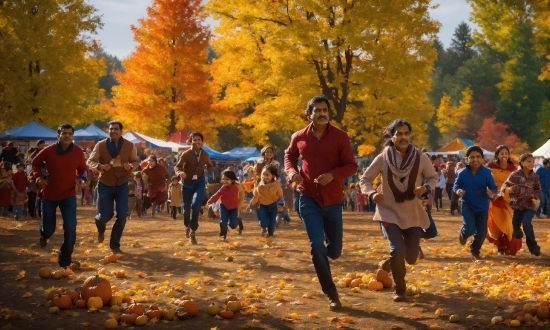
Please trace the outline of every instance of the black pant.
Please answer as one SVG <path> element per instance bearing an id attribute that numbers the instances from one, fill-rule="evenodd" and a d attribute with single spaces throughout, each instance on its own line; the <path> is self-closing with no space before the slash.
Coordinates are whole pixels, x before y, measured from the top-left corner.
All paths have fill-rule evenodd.
<path id="1" fill-rule="evenodd" d="M 173 219 L 177 219 L 176 218 L 177 213 L 180 213 L 181 215 L 181 207 L 173 206 L 171 206 L 171 216 Z"/>
<path id="2" fill-rule="evenodd" d="M 35 206 L 37 193 L 35 192 L 30 192 L 27 192 L 28 202 L 27 201 L 29 214 L 32 218 L 36 217 L 36 210 Z"/>
<path id="3" fill-rule="evenodd" d="M 452 193 L 453 183 L 446 183 L 446 189 L 445 187 L 447 195 L 450 201 L 452 200 Z"/>
<path id="4" fill-rule="evenodd" d="M 439 210 L 439 208 L 442 208 L 442 193 L 443 189 L 441 188 L 436 187 L 435 190 L 434 203 L 436 207 L 437 210 Z"/>

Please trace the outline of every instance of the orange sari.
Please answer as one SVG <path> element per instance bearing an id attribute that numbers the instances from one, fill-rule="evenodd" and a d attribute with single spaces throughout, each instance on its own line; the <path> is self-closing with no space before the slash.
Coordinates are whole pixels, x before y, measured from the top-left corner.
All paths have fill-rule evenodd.
<path id="1" fill-rule="evenodd" d="M 521 248 L 521 240 L 511 238 L 513 233 L 512 218 L 513 210 L 509 207 L 510 196 L 506 192 L 503 196 L 499 196 L 495 201 L 490 203 L 488 218 L 488 232 L 487 237 L 488 241 L 496 245 L 499 251 L 501 251 L 509 255 L 516 255 L 517 251 Z M 488 164 L 488 168 L 492 170 L 492 175 L 498 188 L 500 189 L 512 171 L 516 170 L 516 166 L 509 162 L 507 168 L 503 169 L 498 165 L 497 161 L 493 161 Z"/>

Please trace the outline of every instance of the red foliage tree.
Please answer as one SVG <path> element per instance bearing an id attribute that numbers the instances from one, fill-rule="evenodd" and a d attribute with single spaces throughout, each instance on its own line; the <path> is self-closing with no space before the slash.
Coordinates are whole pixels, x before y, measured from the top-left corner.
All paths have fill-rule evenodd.
<path id="1" fill-rule="evenodd" d="M 508 125 L 501 123 L 495 121 L 494 117 L 490 117 L 484 119 L 481 127 L 477 133 L 478 137 L 477 142 L 480 146 L 487 150 L 495 150 L 498 145 L 506 145 L 514 155 L 518 155 L 528 150 L 528 145 L 524 142 L 514 133 L 508 131 Z"/>

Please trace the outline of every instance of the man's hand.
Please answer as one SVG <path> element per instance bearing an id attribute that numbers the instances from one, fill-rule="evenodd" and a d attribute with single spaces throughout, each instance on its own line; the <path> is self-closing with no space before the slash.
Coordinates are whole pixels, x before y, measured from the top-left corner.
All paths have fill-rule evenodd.
<path id="1" fill-rule="evenodd" d="M 375 193 L 372 199 L 375 203 L 380 203 L 384 201 L 384 197 L 382 193 Z"/>
<path id="2" fill-rule="evenodd" d="M 494 194 L 490 189 L 487 189 L 487 193 L 489 198 L 493 198 Z"/>
<path id="3" fill-rule="evenodd" d="M 332 173 L 327 173 L 320 175 L 316 180 L 315 178 L 314 182 L 319 184 L 323 186 L 333 181 L 334 179 L 334 177 Z"/>
<path id="4" fill-rule="evenodd" d="M 456 194 L 461 197 L 465 194 L 465 191 L 462 189 L 458 189 L 460 190 L 457 190 Z"/>
<path id="5" fill-rule="evenodd" d="M 181 179 L 185 179 L 186 177 L 186 173 L 184 172 L 180 172 L 179 175 Z"/>
<path id="6" fill-rule="evenodd" d="M 37 183 L 40 188 L 40 189 L 44 189 L 48 184 L 48 183 L 45 179 L 41 178 L 39 178 L 37 182 Z"/>
<path id="7" fill-rule="evenodd" d="M 98 170 L 99 169 L 104 172 L 109 171 L 111 169 L 111 165 L 109 164 L 102 164 L 98 166 Z"/>
<path id="8" fill-rule="evenodd" d="M 413 193 L 417 195 L 417 196 L 421 196 L 427 193 L 427 188 L 424 186 L 417 186 L 413 191 Z"/>
<path id="9" fill-rule="evenodd" d="M 132 165 L 128 163 L 125 163 L 123 166 L 126 171 L 128 171 L 132 169 Z"/>
<path id="10" fill-rule="evenodd" d="M 292 177 L 291 181 L 297 183 L 295 184 L 299 184 L 303 182 L 303 178 L 299 173 L 295 173 Z"/>

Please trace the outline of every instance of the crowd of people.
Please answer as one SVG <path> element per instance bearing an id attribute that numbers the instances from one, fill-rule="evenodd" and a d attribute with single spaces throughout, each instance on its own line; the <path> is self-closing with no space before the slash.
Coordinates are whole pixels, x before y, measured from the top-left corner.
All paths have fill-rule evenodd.
<path id="1" fill-rule="evenodd" d="M 394 301 L 406 301 L 406 263 L 413 264 L 424 255 L 420 246 L 421 238 L 429 239 L 438 235 L 432 211 L 443 209 L 443 198 L 449 198 L 451 214 L 460 213 L 462 220 L 457 242 L 463 246 L 472 237 L 469 247 L 473 260 L 482 260 L 481 248 L 486 239 L 496 247 L 499 254 L 517 255 L 525 235 L 528 251 L 535 256 L 541 255 L 532 224 L 533 217 L 550 216 L 550 158 L 537 168 L 532 154 L 521 154 L 517 167 L 507 146 L 498 146 L 493 159 L 485 160 L 482 148 L 474 145 L 466 150 L 464 161 L 443 160 L 428 155 L 411 144 L 412 125 L 402 118 L 390 123 L 384 133 L 385 147 L 360 176 L 358 182 L 346 184 L 346 179 L 356 174 L 358 167 L 347 133 L 329 123 L 330 103 L 325 96 L 316 96 L 309 101 L 304 114 L 309 123 L 305 128 L 294 133 L 284 154 L 283 167 L 275 158 L 275 150 L 269 146 L 261 149 L 262 158 L 254 164 L 235 164 L 225 167 L 212 162 L 208 153 L 203 148 L 204 136 L 196 131 L 190 135 L 190 148 L 174 158 L 151 155 L 140 159 L 136 146 L 122 137 L 123 124 L 117 120 L 109 123 L 109 138 L 98 142 L 93 148 L 85 151 L 73 144 L 74 129 L 70 124 L 59 125 L 57 142 L 46 147 L 43 140 L 27 151 L 24 162 L 19 161 L 20 153 L 12 143 L 2 148 L 0 174 L 0 214 L 6 216 L 10 210 L 17 221 L 27 214 L 31 217 L 41 217 L 39 244 L 45 248 L 56 227 L 56 209 L 60 209 L 63 222 L 64 237 L 57 259 L 60 267 L 69 267 L 76 238 L 77 191 L 81 193 L 80 204 L 90 203 L 96 206 L 97 242 L 104 242 L 108 222 L 114 219 L 111 227 L 109 245 L 114 254 L 124 253 L 120 247 L 127 219 L 135 213 L 139 217 L 165 211 L 175 220 L 182 213 L 184 231 L 191 244 L 198 244 L 199 219 L 205 205 L 218 214 L 220 221 L 219 239 L 226 240 L 231 227 L 242 234 L 244 227 L 241 213 L 246 209 L 256 212 L 260 235 L 271 240 L 280 221 L 290 222 L 289 211 L 295 211 L 305 228 L 310 243 L 312 260 L 322 291 L 327 295 L 330 310 L 340 309 L 342 305 L 332 277 L 329 259 L 341 257 L 343 241 L 343 211 L 374 212 L 372 219 L 377 222 L 389 245 L 389 258 L 380 261 L 380 268 L 392 274 L 395 282 Z"/>

